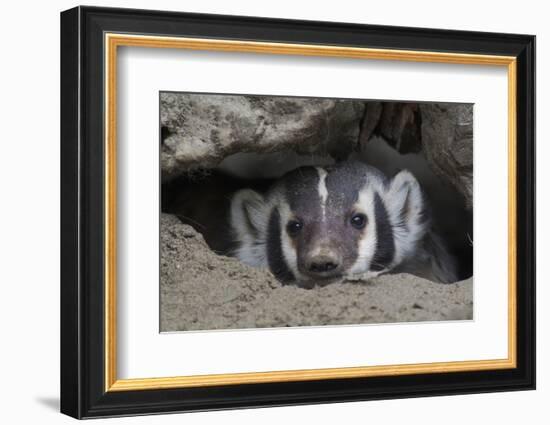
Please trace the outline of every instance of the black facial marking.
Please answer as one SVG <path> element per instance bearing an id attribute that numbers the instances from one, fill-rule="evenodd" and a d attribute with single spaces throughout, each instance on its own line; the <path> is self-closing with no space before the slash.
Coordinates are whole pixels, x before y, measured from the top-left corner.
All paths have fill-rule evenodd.
<path id="1" fill-rule="evenodd" d="M 392 229 L 386 209 L 378 193 L 375 193 L 375 214 L 377 238 L 376 251 L 372 261 L 370 269 L 374 271 L 380 271 L 388 267 L 394 258 L 395 248 Z"/>
<path id="2" fill-rule="evenodd" d="M 320 200 L 318 191 L 319 177 L 318 171 L 313 167 L 301 167 L 289 173 L 285 177 L 285 185 L 286 191 L 285 196 L 288 201 L 291 211 L 298 214 L 300 219 L 311 219 L 320 218 L 321 212 Z"/>
<path id="3" fill-rule="evenodd" d="M 293 282 L 295 278 L 292 272 L 288 267 L 283 256 L 281 236 L 280 214 L 277 208 L 274 208 L 270 215 L 268 227 L 267 248 L 267 257 L 270 270 L 280 282 L 284 284 Z"/>

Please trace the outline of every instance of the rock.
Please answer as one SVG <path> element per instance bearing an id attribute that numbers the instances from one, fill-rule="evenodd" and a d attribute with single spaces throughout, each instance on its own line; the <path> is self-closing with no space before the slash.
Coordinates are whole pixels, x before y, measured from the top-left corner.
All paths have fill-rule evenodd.
<path id="1" fill-rule="evenodd" d="M 418 103 L 382 102 L 366 102 L 366 112 L 362 123 L 361 140 L 362 145 L 368 142 L 375 135 L 381 136 L 385 141 L 397 151 L 402 154 L 415 153 L 420 151 L 422 147 L 421 142 L 421 120 Z"/>
<path id="2" fill-rule="evenodd" d="M 362 123 L 360 135 L 360 141 L 361 145 L 366 144 L 374 136 L 382 115 L 383 109 L 383 102 L 366 102 L 365 107 L 365 111 Z"/>
<path id="3" fill-rule="evenodd" d="M 161 158 L 162 178 L 164 183 L 181 174 L 201 168 L 213 168 L 229 155 L 242 152 L 272 152 L 291 149 L 300 154 L 323 153 L 336 158 L 343 158 L 357 146 L 361 121 L 364 111 L 364 103 L 359 101 L 324 99 L 278 97 L 187 94 L 183 93 L 160 93 L 160 117 L 162 132 Z"/>
<path id="4" fill-rule="evenodd" d="M 473 316 L 473 300 L 472 279 L 454 284 L 441 284 L 428 281 L 408 274 L 384 275 L 367 282 L 357 283 L 336 283 L 309 290 L 290 285 L 284 287 L 267 270 L 252 268 L 241 263 L 236 259 L 217 255 L 210 250 L 200 234 L 171 215 L 161 214 L 160 318 L 161 332 L 173 331 L 246 328 L 378 323 L 453 320 L 471 320 Z"/>
<path id="5" fill-rule="evenodd" d="M 401 154 L 415 153 L 423 151 L 432 171 L 445 182 L 451 185 L 462 195 L 464 204 L 468 210 L 472 210 L 473 168 L 473 106 L 465 104 L 373 102 L 367 102 L 360 135 L 360 144 L 363 151 L 374 136 L 380 136 L 394 149 Z"/>
<path id="6" fill-rule="evenodd" d="M 472 210 L 473 204 L 473 105 L 433 103 L 419 105 L 422 121 L 421 133 L 423 150 L 430 166 L 436 174 L 454 186 L 463 195 L 467 209 Z"/>
<path id="7" fill-rule="evenodd" d="M 293 151 L 297 154 L 326 156 L 336 159 L 346 158 L 350 152 L 361 150 L 375 135 L 383 137 L 386 142 L 401 154 L 414 153 L 422 150 L 434 173 L 458 190 L 467 208 L 472 209 L 473 151 L 473 106 L 463 104 L 384 102 L 241 95 L 207 95 L 169 92 L 160 94 L 160 116 L 162 132 L 161 161 L 163 183 L 183 174 L 215 167 L 228 156 L 239 153 L 269 154 Z"/>

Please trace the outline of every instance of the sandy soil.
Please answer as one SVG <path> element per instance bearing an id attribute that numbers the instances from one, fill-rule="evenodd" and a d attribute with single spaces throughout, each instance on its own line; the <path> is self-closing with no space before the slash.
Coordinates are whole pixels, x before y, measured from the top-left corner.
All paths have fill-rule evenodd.
<path id="1" fill-rule="evenodd" d="M 161 331 L 173 331 L 298 326 L 316 326 L 330 324 L 351 324 L 472 319 L 473 304 L 472 278 L 456 284 L 446 285 L 432 282 L 407 274 L 385 275 L 368 282 L 356 283 L 337 283 L 308 290 L 292 286 L 282 286 L 268 271 L 251 268 L 234 259 L 217 255 L 208 249 L 201 235 L 192 228 L 183 224 L 174 216 L 161 214 Z"/>

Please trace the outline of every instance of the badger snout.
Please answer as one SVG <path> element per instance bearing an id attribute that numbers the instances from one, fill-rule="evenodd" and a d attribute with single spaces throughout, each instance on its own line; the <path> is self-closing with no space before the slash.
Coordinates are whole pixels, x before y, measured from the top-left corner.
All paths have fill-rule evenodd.
<path id="1" fill-rule="evenodd" d="M 307 264 L 308 270 L 313 273 L 320 273 L 331 272 L 339 267 L 339 261 L 335 257 L 329 256 L 316 256 L 311 259 Z"/>
<path id="2" fill-rule="evenodd" d="M 317 249 L 310 252 L 306 257 L 304 263 L 304 273 L 313 278 L 318 278 L 322 279 L 336 277 L 341 274 L 342 266 L 342 259 L 338 252 L 329 248 L 324 248 L 322 249 Z"/>

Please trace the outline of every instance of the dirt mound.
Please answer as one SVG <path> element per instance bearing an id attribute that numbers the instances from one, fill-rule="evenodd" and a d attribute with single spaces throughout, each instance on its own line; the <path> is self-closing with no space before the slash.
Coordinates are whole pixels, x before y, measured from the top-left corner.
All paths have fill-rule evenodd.
<path id="1" fill-rule="evenodd" d="M 452 320 L 462 320 L 473 319 L 473 300 L 472 279 L 455 284 L 446 285 L 432 282 L 408 274 L 384 275 L 368 282 L 356 283 L 337 283 L 308 290 L 293 286 L 283 286 L 266 270 L 257 269 L 244 265 L 236 259 L 216 255 L 208 248 L 201 235 L 191 227 L 183 224 L 174 216 L 161 214 L 161 332 L 173 331 L 327 325 Z"/>

